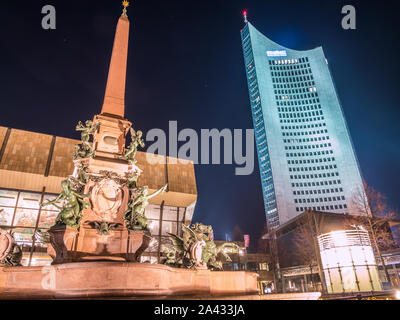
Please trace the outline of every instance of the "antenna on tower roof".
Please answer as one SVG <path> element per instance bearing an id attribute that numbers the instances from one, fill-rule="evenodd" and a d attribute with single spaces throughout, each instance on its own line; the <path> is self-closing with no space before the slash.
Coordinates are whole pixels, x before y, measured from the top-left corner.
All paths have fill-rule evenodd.
<path id="1" fill-rule="evenodd" d="M 248 20 L 247 19 L 247 9 L 246 9 L 242 12 L 243 15 L 244 21 L 247 25 Z"/>

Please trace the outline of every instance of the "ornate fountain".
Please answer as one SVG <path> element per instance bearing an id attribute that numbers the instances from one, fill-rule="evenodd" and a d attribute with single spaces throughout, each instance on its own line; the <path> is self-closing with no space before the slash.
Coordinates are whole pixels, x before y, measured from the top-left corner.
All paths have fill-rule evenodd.
<path id="1" fill-rule="evenodd" d="M 81 133 L 81 141 L 75 148 L 73 156 L 74 172 L 61 183 L 61 192 L 57 198 L 44 204 L 57 206 L 60 210 L 55 223 L 43 238 L 49 238 L 48 253 L 53 259 L 52 266 L 20 267 L 21 252 L 11 235 L 0 230 L 0 277 L 0 297 L 15 298 L 69 298 L 143 295 L 154 297 L 186 294 L 197 295 L 250 294 L 257 292 L 257 274 L 243 271 L 220 271 L 222 266 L 217 256 L 224 255 L 223 247 L 217 248 L 210 236 L 213 228 L 199 224 L 183 227 L 183 238 L 172 234 L 173 244 L 163 248 L 164 264 L 138 263 L 141 255 L 149 244 L 151 237 L 145 212 L 148 200 L 166 190 L 166 185 L 150 195 L 147 186 L 138 186 L 137 182 L 142 170 L 136 166 L 135 158 L 138 147 L 144 147 L 142 132 L 133 130 L 132 123 L 124 118 L 125 97 L 125 84 L 129 28 L 126 6 L 130 3 L 123 1 L 124 9 L 117 25 L 103 106 L 100 114 L 83 124 L 79 122 L 75 129 Z M 129 132 L 131 142 L 126 149 L 126 137 Z"/>

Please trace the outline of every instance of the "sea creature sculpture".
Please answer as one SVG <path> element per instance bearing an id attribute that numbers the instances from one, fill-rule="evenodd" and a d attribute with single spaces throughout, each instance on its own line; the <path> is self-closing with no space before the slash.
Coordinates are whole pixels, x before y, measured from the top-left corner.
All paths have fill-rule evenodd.
<path id="1" fill-rule="evenodd" d="M 17 266 L 21 265 L 22 255 L 22 250 L 19 245 L 16 244 L 13 234 L 6 231 L 7 230 L 0 229 L 0 264 L 4 266 Z"/>
<path id="2" fill-rule="evenodd" d="M 230 243 L 225 243 L 217 247 L 213 240 L 210 237 L 213 232 L 212 226 L 206 225 L 199 223 L 195 223 L 189 227 L 185 225 L 182 225 L 183 236 L 182 237 L 169 233 L 173 244 L 172 246 L 163 246 L 162 251 L 166 258 L 164 261 L 165 264 L 176 267 L 180 267 L 194 269 L 202 269 L 207 268 L 213 270 L 222 270 L 222 261 L 232 261 L 226 252 L 227 247 L 235 249 L 239 248 L 236 244 Z"/>

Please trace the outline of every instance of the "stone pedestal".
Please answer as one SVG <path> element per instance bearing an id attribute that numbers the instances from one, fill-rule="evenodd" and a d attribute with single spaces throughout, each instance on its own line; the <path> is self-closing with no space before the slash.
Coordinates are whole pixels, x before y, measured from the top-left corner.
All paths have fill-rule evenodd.
<path id="1" fill-rule="evenodd" d="M 54 258 L 53 264 L 91 260 L 138 261 L 141 255 L 149 245 L 151 237 L 143 231 L 131 231 L 127 229 L 124 219 L 124 214 L 127 209 L 130 193 L 126 183 L 128 175 L 134 173 L 140 174 L 140 169 L 126 160 L 100 157 L 75 160 L 75 171 L 73 176 L 77 177 L 79 169 L 83 164 L 87 169 L 88 181 L 84 187 L 83 193 L 89 196 L 88 200 L 90 204 L 89 208 L 83 210 L 80 226 L 78 230 L 63 226 L 56 226 L 50 229 L 51 245 L 47 252 Z M 111 131 L 103 130 L 103 137 L 110 137 Z M 105 225 L 105 230 L 100 229 L 100 225 Z"/>
<path id="2" fill-rule="evenodd" d="M 141 254 L 146 250 L 152 238 L 146 231 L 129 231 L 125 228 L 120 230 L 111 230 L 109 235 L 99 235 L 96 229 L 81 227 L 79 231 L 63 226 L 59 227 L 52 227 L 49 231 L 51 243 L 48 246 L 48 253 L 53 259 L 52 265 L 57 264 L 82 261 L 98 261 L 103 260 L 120 261 L 139 262 Z"/>
<path id="3" fill-rule="evenodd" d="M 74 229 L 67 226 L 56 226 L 51 227 L 48 232 L 50 236 L 50 243 L 48 246 L 48 253 L 53 259 L 53 264 L 57 264 L 70 262 L 74 260 L 74 254 L 75 250 L 78 231 Z"/>
<path id="4" fill-rule="evenodd" d="M 62 298 L 141 297 L 146 296 L 150 298 L 171 297 L 179 295 L 212 297 L 226 295 L 246 295 L 257 294 L 257 273 L 242 271 L 219 271 L 179 269 L 157 264 L 118 262 L 83 262 L 69 263 L 52 266 L 40 267 L 16 267 L 0 268 L 0 298 L 18 298 L 22 299 L 43 298 Z"/>
<path id="5" fill-rule="evenodd" d="M 128 251 L 128 229 L 120 227 L 119 230 L 110 230 L 108 235 L 100 235 L 96 229 L 83 225 L 80 229 L 76 251 L 75 258 L 76 261 L 92 260 L 109 260 L 124 261 L 126 254 Z"/>
<path id="6" fill-rule="evenodd" d="M 128 131 L 132 123 L 128 121 L 115 116 L 106 116 L 101 114 L 95 116 L 93 120 L 94 122 L 98 122 L 101 124 L 98 131 L 94 137 L 94 147 L 96 156 L 101 156 L 109 158 L 116 158 L 123 153 L 125 145 L 125 138 Z"/>

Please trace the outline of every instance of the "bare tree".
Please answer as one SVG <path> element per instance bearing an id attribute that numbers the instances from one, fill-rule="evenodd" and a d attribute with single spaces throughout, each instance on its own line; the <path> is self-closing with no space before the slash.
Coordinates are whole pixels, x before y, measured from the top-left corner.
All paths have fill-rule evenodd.
<path id="1" fill-rule="evenodd" d="M 356 215 L 375 218 L 388 219 L 394 218 L 396 214 L 388 205 L 386 196 L 373 188 L 372 186 L 367 185 L 366 181 L 363 181 L 363 188 L 357 188 L 353 194 L 351 201 L 350 209 L 350 213 Z"/>
<path id="2" fill-rule="evenodd" d="M 268 240 L 261 237 L 258 241 L 257 244 L 257 253 L 263 253 L 267 254 L 269 251 L 269 247 Z"/>
<path id="3" fill-rule="evenodd" d="M 382 251 L 384 252 L 397 248 L 394 238 L 390 230 L 390 226 L 387 224 L 382 224 L 382 226 L 377 226 L 376 230 L 375 228 L 375 233 L 377 244 L 381 250 Z"/>
<path id="4" fill-rule="evenodd" d="M 370 233 L 374 247 L 381 261 L 386 277 L 386 281 L 391 281 L 381 252 L 382 251 L 394 246 L 394 242 L 389 228 L 388 231 L 388 222 L 397 216 L 395 212 L 388 207 L 386 196 L 376 190 L 371 186 L 367 185 L 366 181 L 363 181 L 363 188 L 358 188 L 354 193 L 349 207 L 351 215 L 355 215 L 349 219 L 355 220 L 366 228 Z"/>
<path id="5" fill-rule="evenodd" d="M 244 234 L 238 225 L 237 224 L 234 228 L 232 235 L 232 240 L 235 241 L 244 241 Z"/>
<path id="6" fill-rule="evenodd" d="M 298 223 L 295 233 L 294 240 L 294 256 L 299 263 L 309 266 L 311 278 L 313 273 L 313 266 L 317 264 L 317 259 L 316 254 L 314 248 L 314 240 L 308 224 L 304 224 Z M 313 281 L 313 286 L 316 291 L 315 285 Z"/>
<path id="7" fill-rule="evenodd" d="M 263 229 L 261 237 L 258 239 L 257 246 L 257 252 L 260 253 L 268 253 L 269 251 L 269 242 L 267 238 L 265 237 L 268 233 L 267 223 L 265 223 Z"/>
<path id="8" fill-rule="evenodd" d="M 294 236 L 294 245 L 293 247 L 294 251 L 293 255 L 299 262 L 309 266 L 310 270 L 311 278 L 312 279 L 313 270 L 313 266 L 316 265 L 321 278 L 321 284 L 324 280 L 322 275 L 321 277 L 322 271 L 320 268 L 318 258 L 318 250 L 315 237 L 320 234 L 320 229 L 324 222 L 324 215 L 315 215 L 312 211 L 307 211 L 306 221 L 298 221 Z M 316 286 L 314 281 L 312 281 L 314 289 L 317 290 Z"/>
<path id="9" fill-rule="evenodd" d="M 279 291 L 278 284 L 280 277 L 280 272 L 278 252 L 276 235 L 274 229 L 268 227 L 268 223 L 267 222 L 264 224 L 263 235 L 265 238 L 261 237 L 258 241 L 258 245 L 257 250 L 260 253 L 264 253 L 269 255 L 270 259 L 272 272 L 273 276 L 274 290 Z M 279 285 L 282 286 L 282 284 Z"/>

